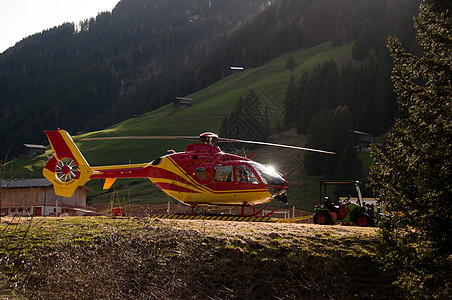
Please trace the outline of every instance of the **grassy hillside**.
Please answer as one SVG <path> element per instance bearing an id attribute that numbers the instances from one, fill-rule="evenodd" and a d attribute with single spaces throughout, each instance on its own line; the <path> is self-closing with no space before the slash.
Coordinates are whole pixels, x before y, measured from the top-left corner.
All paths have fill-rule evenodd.
<path id="1" fill-rule="evenodd" d="M 169 149 L 183 151 L 187 142 L 183 141 L 101 141 L 77 142 L 80 138 L 100 136 L 166 135 L 197 135 L 206 131 L 218 132 L 222 120 L 231 113 L 240 96 L 245 97 L 251 88 L 258 94 L 264 92 L 283 107 L 287 85 L 291 76 L 298 78 L 305 72 L 309 72 L 326 60 L 335 59 L 339 65 L 351 61 L 350 55 L 352 44 L 340 47 L 333 47 L 327 42 L 314 47 L 286 54 L 261 67 L 247 70 L 232 75 L 196 93 L 186 96 L 193 99 L 193 106 L 185 109 L 174 110 L 170 104 L 137 117 L 132 118 L 101 131 L 77 134 L 72 132 L 74 139 L 89 163 L 94 166 L 98 165 L 132 163 L 149 162 L 165 153 Z M 290 187 L 289 190 L 290 202 L 303 209 L 312 209 L 312 205 L 317 201 L 317 185 L 315 181 L 303 175 L 301 164 L 301 152 L 292 150 L 271 149 L 271 147 L 263 147 L 256 151 L 256 160 L 273 165 L 288 177 Z M 44 164 L 51 155 L 51 150 L 47 150 L 46 155 L 31 159 L 17 159 L 6 166 L 3 177 L 41 177 Z M 160 193 L 155 193 L 156 189 L 146 180 L 133 180 L 134 186 L 127 194 L 131 193 L 131 201 L 156 203 L 169 200 L 166 196 Z M 304 139 L 293 132 L 277 134 L 271 138 L 276 142 L 304 146 Z M 286 60 L 291 53 L 298 64 L 291 74 L 285 67 Z M 112 188 L 127 186 L 131 181 L 118 180 Z M 101 183 L 93 181 L 88 184 L 96 190 L 100 189 Z M 282 115 L 272 123 L 282 123 Z M 311 196 L 307 197 L 301 196 L 302 191 Z M 146 190 L 149 194 L 143 194 L 140 189 Z M 108 195 L 103 198 L 109 199 Z"/>
<path id="2" fill-rule="evenodd" d="M 376 253 L 379 242 L 377 230 L 372 228 L 271 223 L 249 223 L 218 221 L 205 221 L 114 218 L 97 217 L 67 218 L 2 219 L 0 223 L 0 260 L 7 263 L 0 264 L 0 294 L 7 298 L 62 299 L 88 298 L 93 299 L 321 299 L 401 299 L 400 290 L 390 286 L 395 277 L 390 273 L 381 270 L 381 264 Z"/>

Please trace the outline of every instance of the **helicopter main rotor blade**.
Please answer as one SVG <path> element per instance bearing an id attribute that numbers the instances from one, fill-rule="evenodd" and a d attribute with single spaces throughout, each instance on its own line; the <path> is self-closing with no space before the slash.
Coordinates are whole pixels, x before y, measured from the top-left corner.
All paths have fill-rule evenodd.
<path id="1" fill-rule="evenodd" d="M 185 136 L 125 136 L 123 137 L 104 137 L 84 138 L 79 140 L 82 141 L 86 141 L 107 140 L 136 140 L 157 139 L 163 139 L 172 140 L 176 139 L 195 140 L 199 140 L 199 137 L 195 137 L 195 136 L 191 137 Z"/>
<path id="2" fill-rule="evenodd" d="M 136 136 L 114 137 L 104 137 L 84 138 L 79 141 L 85 141 L 108 140 L 135 140 L 158 139 L 165 139 L 169 140 L 180 139 L 201 141 L 210 145 L 214 144 L 218 142 L 233 142 L 253 144 L 286 148 L 322 153 L 329 154 L 337 154 L 334 152 L 303 147 L 280 144 L 271 143 L 265 142 L 253 141 L 234 139 L 224 138 L 220 138 L 215 134 L 208 132 L 202 134 L 199 136 Z"/>
<path id="3" fill-rule="evenodd" d="M 266 142 L 252 141 L 242 140 L 236 139 L 220 138 L 215 142 L 234 142 L 245 143 L 261 145 L 272 146 L 286 148 L 316 152 L 328 154 L 332 154 L 333 155 L 337 153 L 323 150 L 295 146 L 280 144 L 270 143 Z"/>

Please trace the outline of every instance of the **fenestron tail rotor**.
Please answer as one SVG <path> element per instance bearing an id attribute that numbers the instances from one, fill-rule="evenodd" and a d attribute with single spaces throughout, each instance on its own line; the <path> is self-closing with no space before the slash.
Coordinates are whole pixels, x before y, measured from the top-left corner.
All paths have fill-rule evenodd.
<path id="1" fill-rule="evenodd" d="M 69 158 L 63 158 L 62 160 L 58 161 L 58 162 L 55 168 L 55 173 L 56 179 L 62 182 L 67 183 L 68 183 L 75 179 L 77 174 L 77 164 L 73 159 Z"/>
<path id="2" fill-rule="evenodd" d="M 43 172 L 44 177 L 53 183 L 55 193 L 60 196 L 69 197 L 74 193 L 78 186 L 84 185 L 90 178 L 93 173 L 93 171 L 67 132 L 63 130 L 59 130 L 55 131 L 45 131 L 48 138 L 54 154 L 44 167 Z"/>
<path id="3" fill-rule="evenodd" d="M 218 137 L 218 135 L 214 133 L 210 132 L 205 132 L 198 136 L 135 136 L 113 137 L 106 137 L 88 138 L 80 139 L 80 141 L 112 140 L 130 140 L 163 139 L 177 139 L 192 140 L 199 141 L 206 144 L 212 145 L 218 142 L 227 142 L 244 143 L 253 144 L 286 148 L 315 152 L 333 155 L 337 153 L 334 152 L 316 149 L 304 147 L 272 143 L 256 141 L 240 140 L 241 139 L 224 138 Z"/>

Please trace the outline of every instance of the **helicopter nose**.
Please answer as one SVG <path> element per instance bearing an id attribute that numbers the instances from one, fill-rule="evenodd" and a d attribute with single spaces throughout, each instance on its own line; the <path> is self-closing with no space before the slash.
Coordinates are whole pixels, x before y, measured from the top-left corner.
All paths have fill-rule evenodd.
<path id="1" fill-rule="evenodd" d="M 267 188 L 269 192 L 270 192 L 273 197 L 279 196 L 281 194 L 285 192 L 285 188 L 273 186 L 268 186 Z"/>
<path id="2" fill-rule="evenodd" d="M 277 174 L 272 174 L 272 176 L 267 176 L 266 181 L 267 184 L 272 187 L 277 188 L 283 189 L 287 188 L 288 183 L 287 182 L 283 176 L 282 177 L 279 173 Z"/>
<path id="3" fill-rule="evenodd" d="M 267 186 L 268 191 L 270 192 L 273 198 L 287 198 L 286 196 L 286 192 L 288 185 L 287 181 L 281 176 L 280 175 L 280 179 L 271 183 Z"/>

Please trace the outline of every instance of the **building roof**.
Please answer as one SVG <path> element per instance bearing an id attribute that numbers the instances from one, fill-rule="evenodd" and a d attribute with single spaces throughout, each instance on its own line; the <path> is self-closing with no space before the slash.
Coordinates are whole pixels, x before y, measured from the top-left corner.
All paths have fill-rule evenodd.
<path id="1" fill-rule="evenodd" d="M 191 103 L 192 99 L 191 98 L 181 97 L 175 97 L 175 99 L 180 100 L 190 101 Z"/>
<path id="2" fill-rule="evenodd" d="M 1 180 L 0 183 L 0 187 L 3 188 L 13 188 L 34 187 L 48 187 L 53 186 L 51 182 L 45 178 L 38 178 L 34 179 L 19 179 Z"/>
<path id="3" fill-rule="evenodd" d="M 194 101 L 190 98 L 179 97 L 175 97 L 173 102 L 175 103 L 173 104 L 186 105 L 192 105 L 192 101 Z"/>
<path id="4" fill-rule="evenodd" d="M 44 145 L 30 144 L 23 144 L 24 147 L 29 148 L 44 149 L 45 151 L 45 147 Z"/>
<path id="5" fill-rule="evenodd" d="M 50 181 L 45 178 L 23 179 L 24 178 L 20 179 L 0 180 L 0 188 L 21 188 L 40 187 L 52 187 L 53 185 Z M 84 185 L 80 187 L 82 187 L 88 191 L 88 192 L 92 192 L 94 190 Z"/>
<path id="6" fill-rule="evenodd" d="M 357 134 L 361 135 L 372 136 L 372 134 L 359 131 L 354 130 L 350 130 L 351 132 Z"/>

